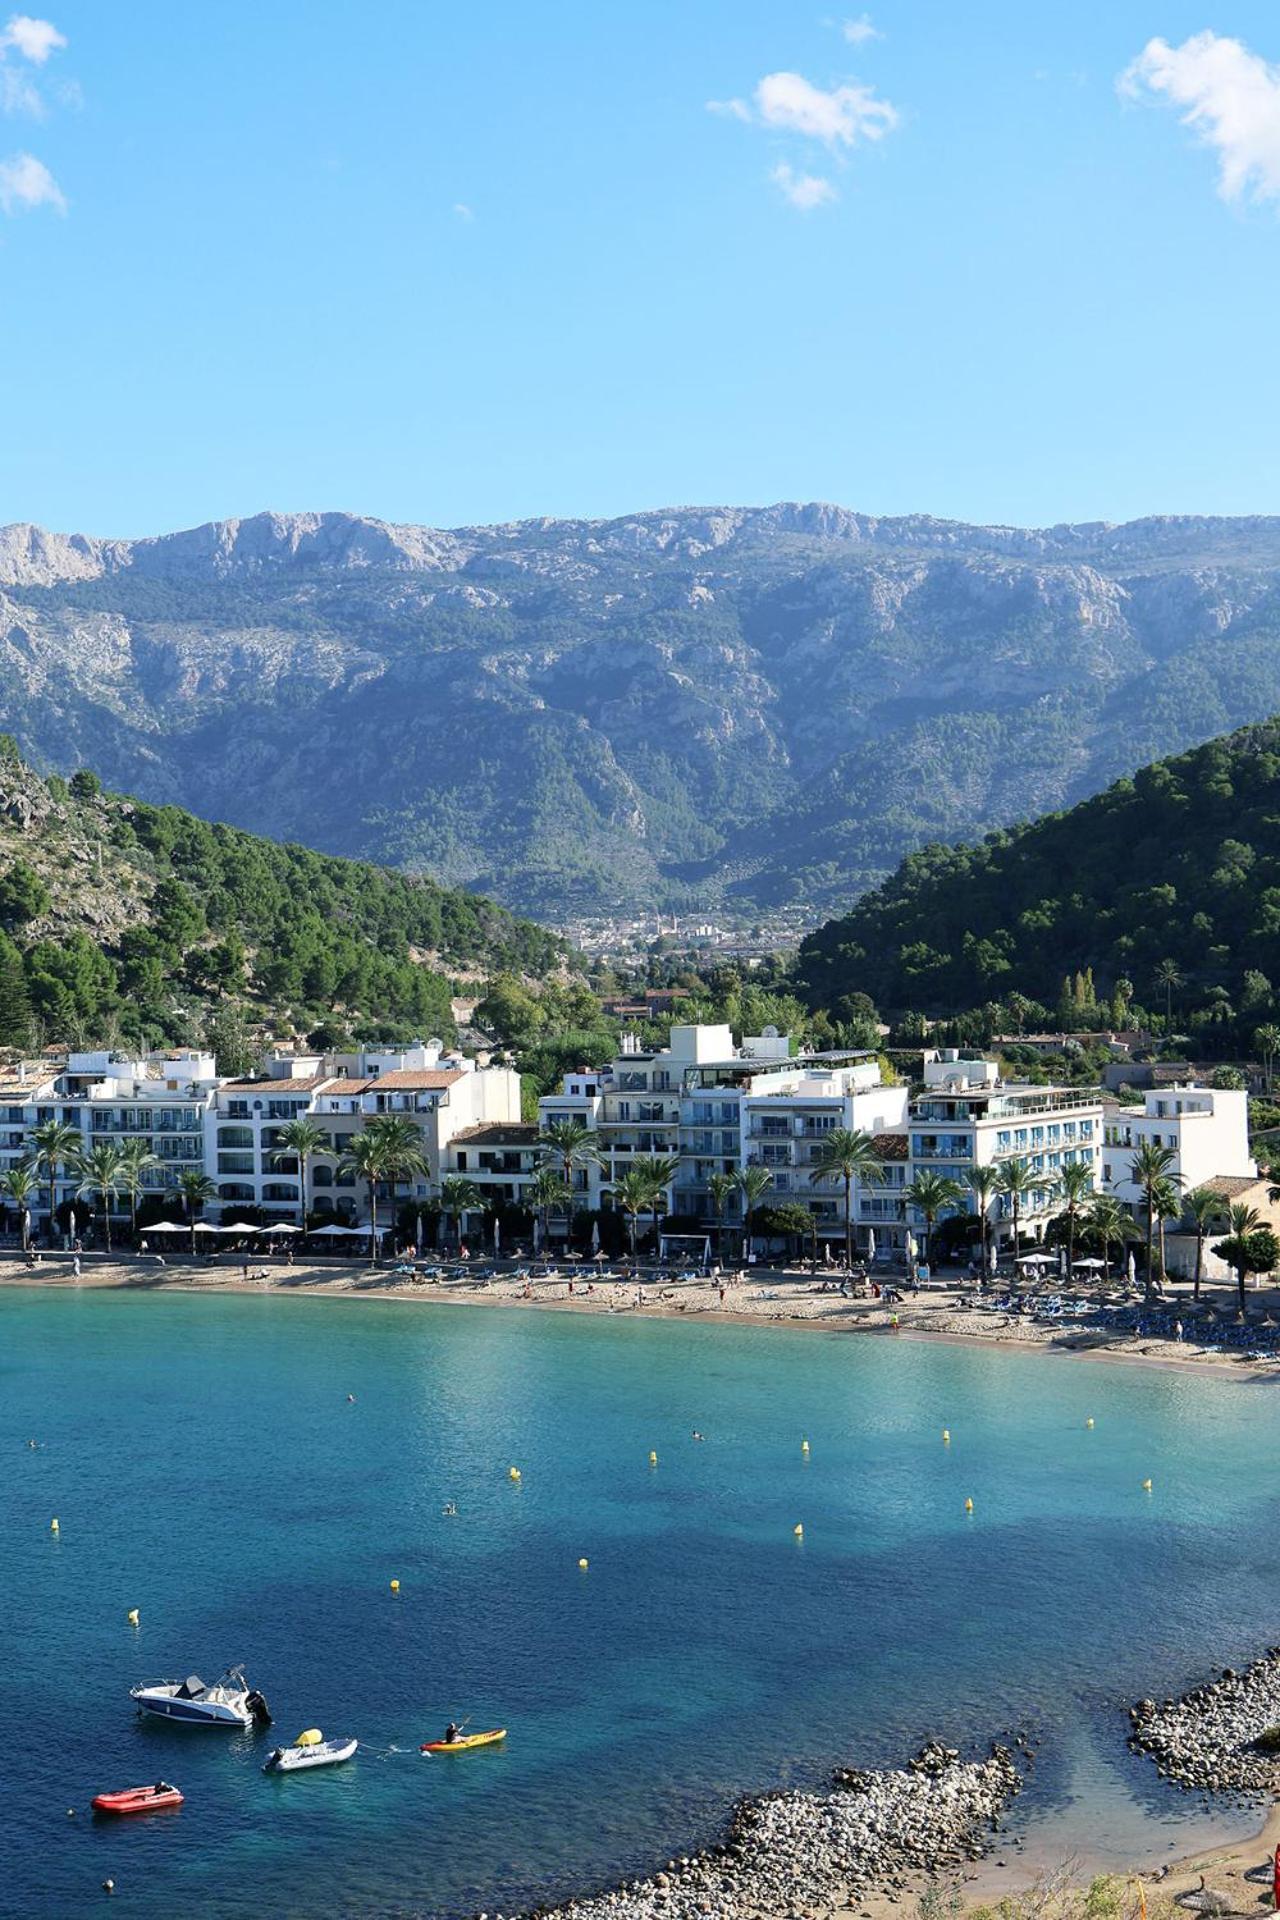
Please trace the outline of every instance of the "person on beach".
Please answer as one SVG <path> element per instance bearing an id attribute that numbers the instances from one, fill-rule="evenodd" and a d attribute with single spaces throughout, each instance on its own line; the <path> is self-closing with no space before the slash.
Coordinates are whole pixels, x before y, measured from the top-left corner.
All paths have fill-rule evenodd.
<path id="1" fill-rule="evenodd" d="M 73 1257 L 73 1276 L 78 1280 L 81 1276 L 81 1255 L 77 1252 Z"/>

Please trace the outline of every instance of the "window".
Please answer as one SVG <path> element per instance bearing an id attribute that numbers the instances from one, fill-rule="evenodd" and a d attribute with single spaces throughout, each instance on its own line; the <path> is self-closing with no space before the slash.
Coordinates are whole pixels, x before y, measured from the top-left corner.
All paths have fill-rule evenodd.
<path id="1" fill-rule="evenodd" d="M 457 1167 L 459 1172 L 466 1172 L 468 1169 L 467 1150 L 457 1150 L 456 1155 Z"/>

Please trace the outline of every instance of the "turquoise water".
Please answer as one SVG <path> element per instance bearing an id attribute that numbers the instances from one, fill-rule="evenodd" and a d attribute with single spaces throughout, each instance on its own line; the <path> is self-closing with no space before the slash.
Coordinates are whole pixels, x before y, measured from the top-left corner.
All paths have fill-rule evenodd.
<path id="1" fill-rule="evenodd" d="M 1016 1353 L 802 1332 L 379 1302 L 5 1290 L 0 1293 L 0 1538 L 7 1629 L 0 1681 L 8 1804 L 0 1838 L 0 1914 L 62 1917 L 100 1903 L 103 1877 L 116 1880 L 115 1913 L 427 1915 L 502 1909 L 587 1888 L 705 1836 L 739 1791 L 817 1780 L 832 1763 L 894 1760 L 925 1734 L 980 1740 L 1025 1725 L 1044 1742 L 1021 1818 L 1042 1846 L 1075 1844 L 1100 1861 L 1195 1842 L 1210 1823 L 1124 1750 L 1124 1706 L 1280 1638 L 1280 1551 L 1275 1523 L 1280 1404 L 1275 1387 Z M 273 1706 L 278 1740 L 313 1725 L 366 1743 L 346 1769 L 278 1780 L 259 1772 L 272 1738 L 137 1721 L 128 1686 L 239 1660 Z M 181 1813 L 106 1825 L 88 1815 L 91 1794 L 163 1776 L 187 1793 Z M 504 1750 L 434 1761 L 415 1752 L 452 1715 L 511 1728 Z"/>

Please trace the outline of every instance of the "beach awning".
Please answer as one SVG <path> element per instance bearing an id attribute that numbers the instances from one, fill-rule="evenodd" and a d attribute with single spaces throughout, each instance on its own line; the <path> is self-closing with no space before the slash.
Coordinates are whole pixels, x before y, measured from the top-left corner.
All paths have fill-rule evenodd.
<path id="1" fill-rule="evenodd" d="M 1076 1260 L 1073 1264 L 1074 1270 L 1103 1271 L 1105 1264 L 1101 1259 L 1093 1257 Z"/>
<path id="2" fill-rule="evenodd" d="M 254 1230 L 271 1234 L 286 1234 L 291 1235 L 303 1233 L 304 1229 L 298 1225 L 282 1222 L 278 1222 Z"/>
<path id="3" fill-rule="evenodd" d="M 310 1230 L 310 1237 L 341 1236 L 345 1237 L 357 1235 L 363 1238 L 368 1229 L 333 1224 Z"/>
<path id="4" fill-rule="evenodd" d="M 1053 1266 L 1057 1264 L 1053 1256 L 1046 1254 L 1032 1254 L 1018 1258 L 1017 1265 L 1025 1267 L 1036 1267 Z"/>
<path id="5" fill-rule="evenodd" d="M 155 1234 L 179 1233 L 184 1234 L 190 1230 L 187 1226 L 181 1223 L 166 1221 L 160 1221 L 140 1229 L 140 1237 Z"/>

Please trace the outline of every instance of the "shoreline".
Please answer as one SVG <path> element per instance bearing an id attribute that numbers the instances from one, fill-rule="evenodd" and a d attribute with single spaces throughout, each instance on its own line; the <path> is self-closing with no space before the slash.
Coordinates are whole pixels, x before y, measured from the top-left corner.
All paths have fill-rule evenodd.
<path id="1" fill-rule="evenodd" d="M 874 1300 L 852 1301 L 818 1291 L 813 1276 L 782 1269 L 755 1269 L 748 1284 L 729 1283 L 722 1306 L 715 1281 L 641 1275 L 644 1305 L 636 1304 L 636 1281 L 594 1280 L 591 1267 L 526 1284 L 507 1273 L 482 1283 L 454 1275 L 442 1280 L 410 1280 L 386 1267 L 272 1262 L 247 1280 L 231 1268 L 157 1264 L 139 1258 L 87 1256 L 79 1278 L 72 1273 L 71 1256 L 58 1253 L 29 1269 L 18 1255 L 0 1264 L 0 1288 L 31 1288 L 346 1299 L 693 1321 L 703 1324 L 762 1327 L 781 1326 L 832 1335 L 859 1335 L 1123 1363 L 1250 1382 L 1280 1377 L 1280 1355 L 1254 1357 L 1147 1334 L 1045 1325 L 987 1308 L 961 1309 L 957 1303 L 962 1288 L 949 1288 L 888 1306 Z"/>
<path id="2" fill-rule="evenodd" d="M 510 1272 L 480 1283 L 459 1271 L 438 1281 L 415 1280 L 364 1264 L 262 1262 L 248 1281 L 236 1268 L 86 1256 L 77 1278 L 69 1255 L 53 1254 L 33 1270 L 19 1256 L 0 1261 L 0 1289 L 351 1299 L 683 1320 L 733 1326 L 780 1326 L 838 1335 L 854 1334 L 1092 1359 L 1247 1381 L 1280 1377 L 1280 1362 L 1215 1353 L 1164 1338 L 1101 1335 L 1095 1330 L 1034 1325 L 986 1310 L 959 1310 L 952 1294 L 940 1292 L 888 1308 L 876 1301 L 855 1302 L 817 1291 L 811 1275 L 757 1268 L 748 1285 L 730 1285 L 724 1309 L 714 1282 L 642 1278 L 647 1304 L 635 1305 L 636 1282 L 608 1282 L 575 1270 L 571 1296 L 567 1276 L 525 1283 Z M 884 1883 L 840 1892 L 828 1884 L 802 1910 L 826 1920 L 892 1920 L 937 1877 L 953 1887 L 964 1913 L 1022 1894 L 1050 1874 L 1088 1882 L 1087 1847 L 1057 1857 L 1030 1825 L 966 1858 L 953 1859 L 939 1876 L 904 1856 Z M 1259 1910 L 1257 1874 L 1280 1839 L 1280 1799 L 1273 1795 L 1260 1824 L 1247 1835 L 1184 1850 L 1174 1828 L 1151 1821 L 1152 1843 L 1112 1876 L 1157 1886 L 1162 1897 L 1192 1890 L 1199 1874 L 1233 1894 L 1233 1912 Z M 568 1903 L 557 1911 L 568 1919 L 651 1920 L 654 1874 L 641 1907 L 634 1904 L 639 1882 Z M 714 1909 L 721 1914 L 773 1920 L 802 1909 L 743 1901 Z M 789 1795 L 753 1795 L 742 1807 L 788 1802 Z M 675 1903 L 663 1898 L 656 1911 L 676 1920 Z M 1269 1877 L 1263 1906 L 1271 1908 Z"/>

